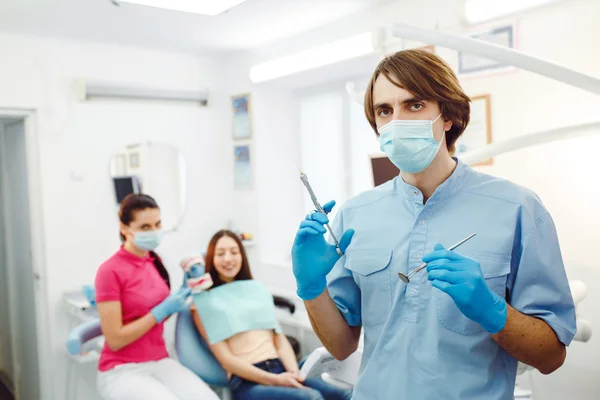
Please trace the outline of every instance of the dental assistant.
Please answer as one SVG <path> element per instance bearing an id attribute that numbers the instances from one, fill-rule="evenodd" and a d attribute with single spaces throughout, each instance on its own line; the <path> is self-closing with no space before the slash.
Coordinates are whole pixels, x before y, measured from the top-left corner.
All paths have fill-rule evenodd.
<path id="1" fill-rule="evenodd" d="M 332 227 L 344 254 L 340 258 L 335 247 L 324 239 L 326 214 L 311 212 L 301 224 L 292 249 L 293 270 L 297 283 L 297 294 L 304 300 L 313 326 L 324 346 L 340 361 L 355 351 L 364 327 L 363 360 L 352 398 L 356 400 L 378 399 L 387 400 L 405 399 L 512 400 L 518 360 L 534 367 L 546 375 L 563 365 L 568 347 L 576 331 L 574 308 L 553 219 L 536 194 L 509 181 L 475 171 L 453 156 L 454 145 L 469 123 L 470 101 L 449 66 L 439 57 L 423 50 L 405 50 L 384 58 L 373 73 L 365 95 L 365 115 L 380 140 L 381 148 L 402 173 L 392 180 L 347 201 L 339 211 Z M 407 273 L 426 261 L 429 267 L 413 276 L 407 285 L 399 279 L 398 272 Z M 452 252 L 446 248 L 475 232 L 476 236 Z M 336 202 L 323 206 L 328 214 Z"/>
<path id="2" fill-rule="evenodd" d="M 186 300 L 190 295 L 190 289 L 181 289 L 176 293 L 170 295 L 170 281 L 168 273 L 161 260 L 154 251 L 160 243 L 162 237 L 161 214 L 158 206 L 152 197 L 141 194 L 130 194 L 122 201 L 120 211 L 120 233 L 123 244 L 117 252 L 100 266 L 95 279 L 96 299 L 103 334 L 106 341 L 101 353 L 98 368 L 97 387 L 102 398 L 106 400 L 146 400 L 150 399 L 173 400 L 218 400 L 217 395 L 199 378 L 191 371 L 169 357 L 163 336 L 164 322 L 168 317 L 187 308 Z"/>

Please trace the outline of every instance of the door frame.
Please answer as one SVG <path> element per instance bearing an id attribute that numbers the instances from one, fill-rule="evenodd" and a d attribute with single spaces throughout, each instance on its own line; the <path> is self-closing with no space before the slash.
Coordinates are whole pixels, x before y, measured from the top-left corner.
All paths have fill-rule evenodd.
<path id="1" fill-rule="evenodd" d="M 24 126 L 29 202 L 29 230 L 31 245 L 32 267 L 35 299 L 34 300 L 36 317 L 38 357 L 38 364 L 41 399 L 52 399 L 54 395 L 52 384 L 48 371 L 52 371 L 51 358 L 53 353 L 51 345 L 48 302 L 48 296 L 45 245 L 42 183 L 40 161 L 40 149 L 36 111 L 33 109 L 0 108 L 0 117 L 20 118 L 24 119 Z M 17 368 L 18 362 L 14 359 L 15 371 L 15 395 L 19 396 L 19 375 L 21 371 Z M 16 339 L 15 334 L 15 326 L 11 323 L 13 332 L 13 344 Z M 11 275 L 9 270 L 9 281 L 14 279 Z M 17 357 L 13 351 L 13 358 Z M 11 249 L 7 249 L 8 254 Z"/>

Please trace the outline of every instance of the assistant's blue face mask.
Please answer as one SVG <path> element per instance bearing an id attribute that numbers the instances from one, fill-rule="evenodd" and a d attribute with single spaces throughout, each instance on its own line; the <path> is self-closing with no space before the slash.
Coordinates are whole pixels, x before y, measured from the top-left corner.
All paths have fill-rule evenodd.
<path id="1" fill-rule="evenodd" d="M 154 231 L 144 231 L 134 232 L 134 242 L 135 246 L 142 250 L 147 251 L 154 251 L 159 245 L 164 235 L 164 230 L 156 230 Z"/>
<path id="2" fill-rule="evenodd" d="M 433 124 L 440 118 L 441 114 L 433 120 L 394 120 L 378 129 L 380 136 L 380 148 L 388 157 L 402 172 L 415 173 L 421 172 L 429 166 L 435 157 L 441 145 L 442 140 L 436 142 L 433 132 Z"/>

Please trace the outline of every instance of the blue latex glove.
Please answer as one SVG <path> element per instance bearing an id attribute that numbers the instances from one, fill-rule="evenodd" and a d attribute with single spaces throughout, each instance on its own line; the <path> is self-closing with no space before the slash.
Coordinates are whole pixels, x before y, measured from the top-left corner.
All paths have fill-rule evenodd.
<path id="1" fill-rule="evenodd" d="M 479 263 L 475 260 L 445 249 L 442 245 L 436 244 L 433 251 L 423 257 L 423 261 L 427 263 L 428 278 L 433 286 L 446 293 L 452 298 L 459 309 L 466 317 L 478 323 L 491 334 L 497 333 L 503 329 L 506 323 L 507 315 L 507 302 L 488 288 Z"/>
<path id="2" fill-rule="evenodd" d="M 293 272 L 296 279 L 298 296 L 304 300 L 311 300 L 319 296 L 325 289 L 327 284 L 326 277 L 340 257 L 336 250 L 336 246 L 328 243 L 325 239 L 324 235 L 327 231 L 324 225 L 329 222 L 327 215 L 319 212 L 315 212 L 307 215 L 306 219 L 301 223 L 292 248 L 292 254 Z M 345 252 L 351 241 L 354 231 L 349 229 L 339 238 L 341 251 Z M 335 205 L 335 200 L 323 205 L 324 212 L 329 213 Z"/>
<path id="3" fill-rule="evenodd" d="M 172 314 L 177 313 L 183 311 L 189 307 L 187 300 L 191 293 L 191 289 L 187 288 L 180 288 L 177 293 L 169 295 L 166 299 L 152 309 L 151 312 L 159 324 Z"/>
<path id="4" fill-rule="evenodd" d="M 84 295 L 89 302 L 92 307 L 96 307 L 95 294 L 95 287 L 90 285 L 84 285 L 82 289 Z"/>

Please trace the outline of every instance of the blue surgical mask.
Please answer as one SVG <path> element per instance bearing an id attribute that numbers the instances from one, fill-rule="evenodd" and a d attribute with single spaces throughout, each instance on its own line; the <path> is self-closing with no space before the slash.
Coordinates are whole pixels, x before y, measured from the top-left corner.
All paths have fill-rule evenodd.
<path id="1" fill-rule="evenodd" d="M 154 231 L 142 231 L 134 232 L 134 242 L 135 246 L 142 250 L 147 251 L 154 251 L 159 245 L 165 233 L 161 230 L 156 230 Z"/>
<path id="2" fill-rule="evenodd" d="M 442 140 L 436 142 L 433 132 L 433 124 L 440 118 L 441 114 L 433 120 L 394 120 L 378 129 L 380 136 L 380 149 L 384 151 L 393 164 L 397 166 L 401 172 L 416 173 L 421 172 L 429 166 L 435 157 L 441 145 Z"/>

